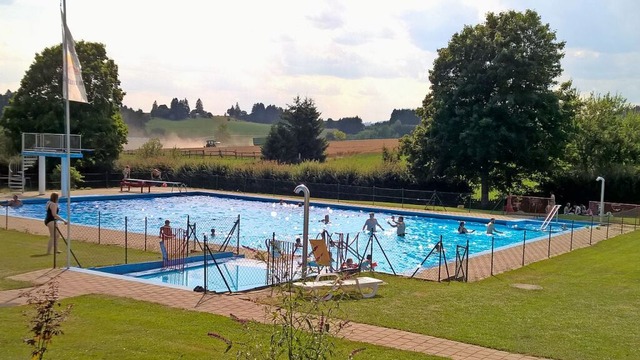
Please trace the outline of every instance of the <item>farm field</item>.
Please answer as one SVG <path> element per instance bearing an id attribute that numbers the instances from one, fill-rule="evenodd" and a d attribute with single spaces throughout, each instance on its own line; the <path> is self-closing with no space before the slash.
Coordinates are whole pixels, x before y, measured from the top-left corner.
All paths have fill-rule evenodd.
<path id="1" fill-rule="evenodd" d="M 399 141 L 398 139 L 369 139 L 365 140 L 356 140 L 334 141 L 330 141 L 327 150 L 327 157 L 338 157 L 359 154 L 381 153 L 384 146 L 385 147 L 391 150 L 397 148 Z M 260 152 L 261 150 L 259 146 L 226 146 L 223 144 L 222 146 L 211 148 L 205 148 L 205 152 L 217 152 L 218 150 L 242 152 L 243 153 Z M 202 146 L 197 148 L 190 148 L 192 149 L 203 150 Z"/>

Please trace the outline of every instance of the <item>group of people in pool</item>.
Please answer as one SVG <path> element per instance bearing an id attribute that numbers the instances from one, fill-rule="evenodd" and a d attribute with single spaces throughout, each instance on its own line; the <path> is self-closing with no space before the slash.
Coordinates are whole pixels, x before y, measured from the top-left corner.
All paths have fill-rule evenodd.
<path id="1" fill-rule="evenodd" d="M 494 233 L 498 234 L 503 233 L 495 228 L 495 218 L 491 218 L 489 222 L 486 226 L 486 234 L 491 235 L 495 234 Z M 466 234 L 475 232 L 475 230 L 471 229 L 472 230 L 467 229 L 465 225 L 465 221 L 461 221 L 460 220 L 459 225 L 457 230 L 459 234 Z"/>

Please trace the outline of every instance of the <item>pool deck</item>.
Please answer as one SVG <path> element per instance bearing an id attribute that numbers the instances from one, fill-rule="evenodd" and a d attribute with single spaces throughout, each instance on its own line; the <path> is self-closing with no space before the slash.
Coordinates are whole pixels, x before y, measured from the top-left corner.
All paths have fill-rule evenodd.
<path id="1" fill-rule="evenodd" d="M 60 298 L 67 298 L 90 294 L 98 294 L 123 297 L 150 302 L 181 309 L 204 312 L 225 316 L 232 314 L 242 319 L 250 319 L 258 322 L 269 323 L 270 321 L 262 305 L 251 300 L 251 296 L 246 294 L 228 295 L 198 293 L 191 291 L 140 283 L 84 273 L 78 271 L 62 269 L 46 269 L 11 277 L 11 279 L 31 282 L 36 285 L 42 285 L 52 280 L 57 281 Z M 519 354 L 515 354 L 497 350 L 405 331 L 358 323 L 352 322 L 338 335 L 349 340 L 455 359 L 480 360 L 531 360 L 540 358 Z M 0 291 L 0 307 L 26 305 L 26 297 L 20 296 L 36 288 L 27 289 Z M 366 300 L 361 300 L 365 306 Z"/>
<path id="2" fill-rule="evenodd" d="M 101 294 L 124 297 L 161 304 L 176 308 L 205 312 L 226 316 L 232 314 L 241 318 L 268 323 L 263 306 L 252 301 L 252 293 L 229 295 L 195 293 L 191 291 L 129 281 L 65 269 L 47 269 L 12 277 L 13 279 L 31 282 L 37 286 L 44 284 L 53 279 L 59 283 L 59 295 L 64 298 L 88 294 Z M 636 225 L 626 227 L 617 225 L 579 229 L 572 233 L 552 237 L 553 241 L 543 239 L 535 242 L 517 245 L 494 253 L 491 267 L 491 254 L 476 256 L 469 259 L 468 273 L 469 281 L 478 280 L 567 252 L 576 248 L 588 246 L 615 235 L 634 230 Z M 359 323 L 350 323 L 350 326 L 341 332 L 340 336 L 350 340 L 456 359 L 487 360 L 520 360 L 537 358 L 520 354 L 516 354 L 414 333 Z M 47 230 L 40 220 L 21 219 L 10 217 L 10 224 L 9 228 L 34 234 L 47 235 Z M 0 306 L 10 306 L 26 304 L 26 298 L 19 296 L 30 289 L 0 291 Z M 73 191 L 73 195 L 124 194 L 136 194 L 126 192 L 122 193 L 117 189 L 97 189 L 91 190 Z M 452 212 L 446 214 L 461 216 L 472 216 L 482 218 L 513 219 L 512 217 L 473 213 Z M 419 272 L 416 277 L 430 280 L 439 279 L 437 267 Z M 455 258 L 449 258 L 448 268 L 451 275 L 455 272 Z M 153 188 L 153 193 L 163 193 L 170 192 L 170 188 Z M 9 220 L 0 213 L 0 226 L 4 228 Z M 22 198 L 38 197 L 45 198 L 49 196 L 27 193 Z M 302 198 L 291 196 L 284 199 L 298 201 Z M 418 211 L 426 214 L 430 211 Z"/>

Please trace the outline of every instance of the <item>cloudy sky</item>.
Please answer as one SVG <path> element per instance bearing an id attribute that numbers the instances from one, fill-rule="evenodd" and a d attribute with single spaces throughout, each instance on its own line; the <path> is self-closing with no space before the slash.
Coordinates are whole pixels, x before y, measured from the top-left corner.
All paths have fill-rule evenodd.
<path id="1" fill-rule="evenodd" d="M 200 97 L 206 110 L 219 115 L 236 102 L 247 112 L 257 102 L 285 107 L 296 95 L 313 98 L 324 119 L 359 116 L 366 122 L 388 120 L 393 109 L 419 107 L 429 87 L 427 76 L 439 48 L 445 47 L 452 35 L 465 25 L 483 22 L 486 12 L 533 9 L 556 31 L 558 39 L 567 42 L 563 80 L 570 78 L 582 93 L 618 93 L 634 104 L 640 104 L 640 0 L 484 0 L 314 0 L 240 0 L 226 1 L 196 0 L 169 1 L 165 0 L 67 0 L 68 25 L 75 39 L 106 44 L 108 56 L 118 64 L 122 87 L 126 92 L 125 105 L 148 112 L 154 100 L 168 105 L 173 97 L 188 99 L 192 107 Z M 59 0 L 0 0 L 0 92 L 17 90 L 21 79 L 38 52 L 61 41 Z"/>

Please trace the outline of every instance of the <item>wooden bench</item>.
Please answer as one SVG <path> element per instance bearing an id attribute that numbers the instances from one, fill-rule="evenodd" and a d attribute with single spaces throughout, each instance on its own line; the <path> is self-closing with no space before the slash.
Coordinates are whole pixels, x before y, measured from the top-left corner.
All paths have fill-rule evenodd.
<path id="1" fill-rule="evenodd" d="M 151 184 L 143 180 L 132 179 L 128 179 L 126 180 L 122 180 L 120 183 L 121 190 L 119 191 L 123 192 L 124 191 L 124 187 L 127 187 L 127 191 L 130 192 L 132 187 L 140 187 L 140 191 L 142 194 L 145 187 L 147 188 L 149 193 L 150 193 Z"/>

